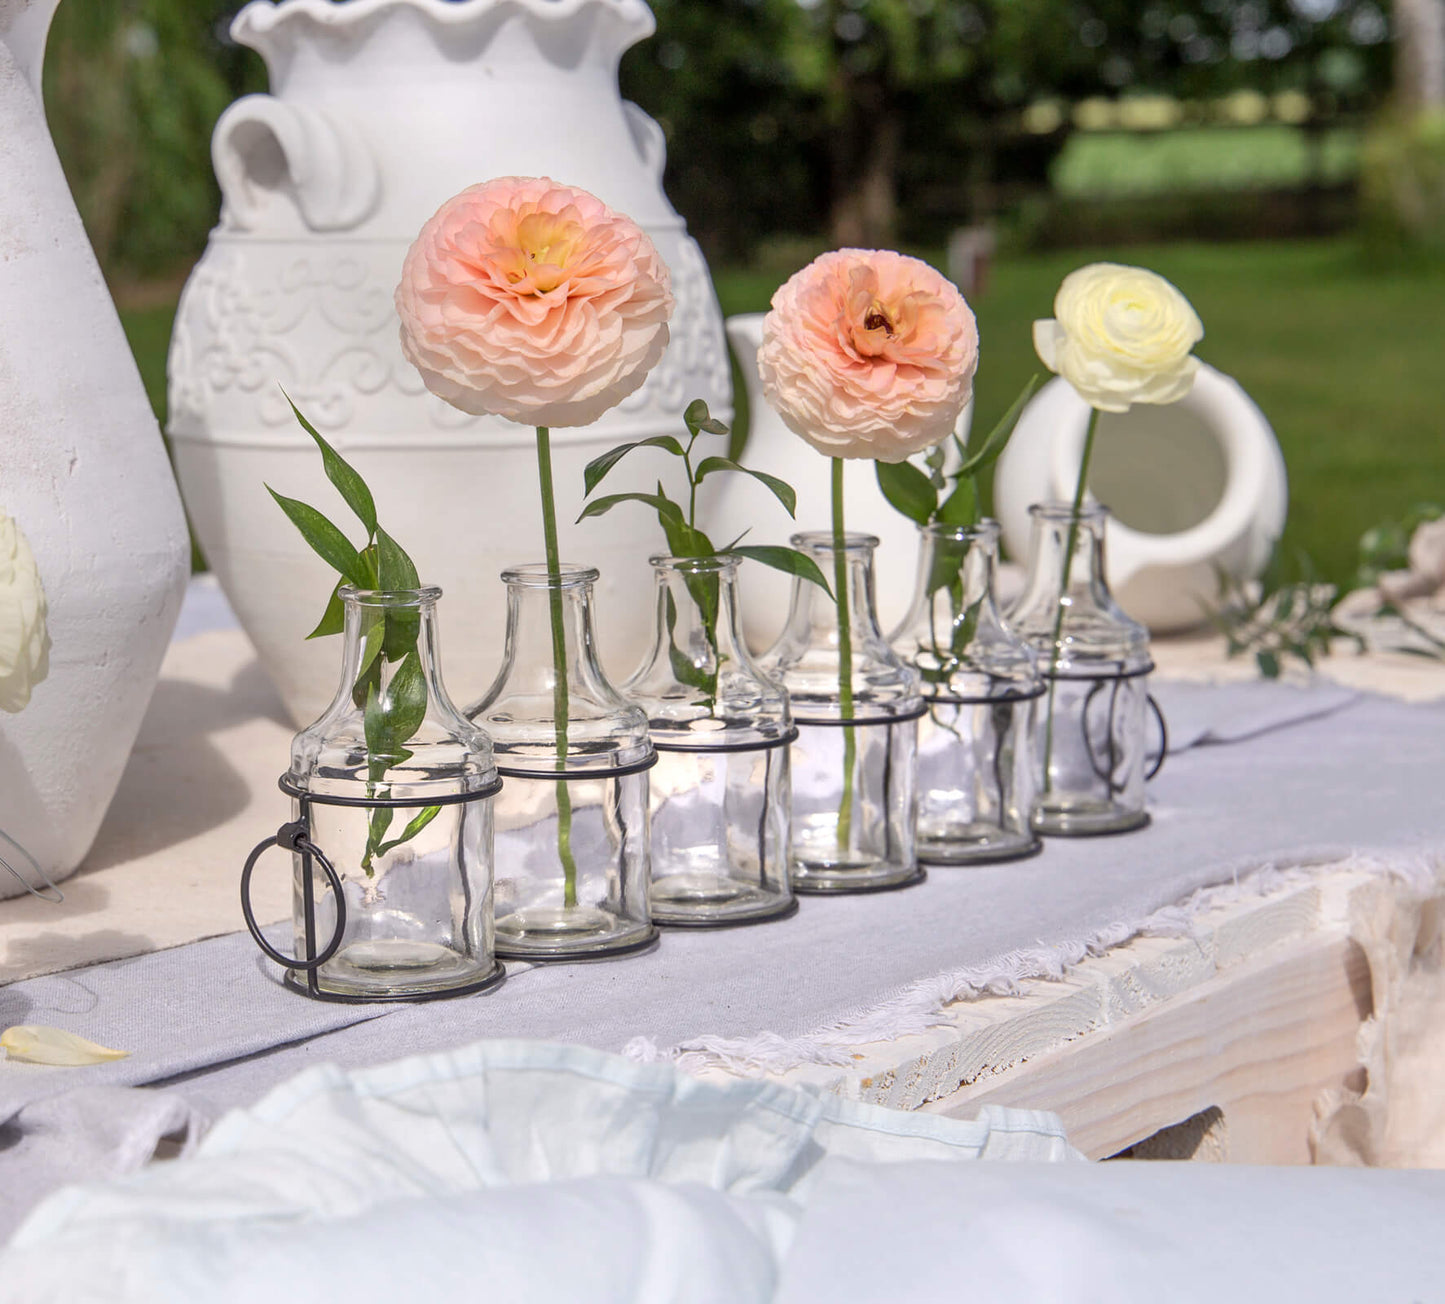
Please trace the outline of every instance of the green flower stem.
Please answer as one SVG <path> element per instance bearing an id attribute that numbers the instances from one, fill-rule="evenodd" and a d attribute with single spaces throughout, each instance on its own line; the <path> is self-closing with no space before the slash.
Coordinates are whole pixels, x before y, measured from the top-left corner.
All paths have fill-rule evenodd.
<path id="1" fill-rule="evenodd" d="M 1078 541 L 1079 518 L 1087 485 L 1087 477 L 1098 423 L 1099 409 L 1091 408 L 1089 421 L 1074 494 L 1053 632 L 1043 765 L 1043 786 L 1046 793 L 1052 790 L 1051 767 L 1054 721 L 1055 690 L 1063 653 L 1062 630 L 1071 568 Z"/>
<path id="2" fill-rule="evenodd" d="M 835 457 L 832 461 L 832 520 L 834 551 L 834 586 L 837 609 L 839 645 L 839 689 L 841 713 L 844 719 L 852 718 L 853 710 L 851 630 L 847 586 L 847 562 L 845 544 L 843 480 L 844 460 Z M 851 835 L 856 754 L 856 736 L 852 726 L 844 726 L 843 787 L 839 805 L 837 836 L 839 851 L 846 852 L 851 844 Z"/>
<path id="3" fill-rule="evenodd" d="M 549 579 L 549 594 L 554 670 L 554 711 L 558 748 L 557 765 L 560 770 L 566 765 L 569 705 L 563 604 L 560 586 L 560 566 L 550 448 L 549 428 L 540 426 L 536 428 L 539 477 L 541 491 L 546 561 Z M 558 811 L 558 851 L 564 873 L 564 907 L 577 906 L 577 869 L 571 846 L 572 814 L 567 780 L 559 779 L 556 784 L 556 800 Z"/>

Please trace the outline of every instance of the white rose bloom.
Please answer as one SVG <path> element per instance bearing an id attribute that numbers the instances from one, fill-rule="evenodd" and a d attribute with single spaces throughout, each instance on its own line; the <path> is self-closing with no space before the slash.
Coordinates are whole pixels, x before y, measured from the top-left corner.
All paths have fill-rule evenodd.
<path id="1" fill-rule="evenodd" d="M 32 687 L 47 677 L 50 643 L 46 622 L 47 604 L 34 558 L 26 538 L 12 519 L 0 509 L 0 710 L 13 713 L 21 711 L 30 700 Z"/>
<path id="2" fill-rule="evenodd" d="M 1034 348 L 1045 366 L 1068 381 L 1086 402 L 1100 411 L 1125 412 L 1135 403 L 1169 404 L 1190 392 L 1200 363 L 1190 352 L 1204 334 L 1201 321 L 1186 298 L 1169 281 L 1146 269 L 1100 262 L 1080 268 L 1064 278 L 1055 300 L 1055 317 L 1034 322 Z"/>

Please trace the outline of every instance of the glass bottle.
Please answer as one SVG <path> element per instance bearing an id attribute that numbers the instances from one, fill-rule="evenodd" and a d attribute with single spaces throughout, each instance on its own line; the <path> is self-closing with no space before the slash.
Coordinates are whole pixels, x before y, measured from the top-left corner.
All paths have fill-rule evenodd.
<path id="1" fill-rule="evenodd" d="M 288 968 L 286 981 L 317 997 L 347 1001 L 394 1000 L 476 990 L 500 979 L 492 932 L 493 806 L 499 783 L 489 738 L 454 707 L 439 674 L 436 610 L 440 589 L 365 592 L 346 585 L 339 591 L 345 617 L 341 681 L 335 698 L 320 719 L 295 737 L 282 787 L 292 795 L 295 956 L 332 955 L 314 968 Z M 414 731 L 388 741 L 378 727 L 375 706 L 416 699 L 417 669 L 425 694 L 424 712 Z M 339 938 L 336 888 L 339 883 L 345 908 Z M 413 632 L 416 664 L 409 663 Z"/>
<path id="2" fill-rule="evenodd" d="M 1033 822 L 1036 831 L 1051 835 L 1085 835 L 1128 831 L 1148 824 L 1144 789 L 1150 770 L 1146 736 L 1147 676 L 1153 667 L 1147 630 L 1119 608 L 1105 582 L 1104 541 L 1108 509 L 1090 502 L 1075 516 L 1071 504 L 1054 502 L 1031 506 L 1032 527 L 1029 570 L 1025 588 L 1009 617 L 1011 626 L 1035 651 L 1047 691 L 1039 704 L 1036 746 L 1039 767 Z"/>
<path id="3" fill-rule="evenodd" d="M 671 925 L 714 926 L 758 922 L 792 913 L 796 908 L 788 871 L 789 811 L 789 745 L 796 737 L 785 692 L 761 673 L 739 635 L 736 591 L 739 557 L 680 558 L 656 555 L 657 623 L 654 645 L 622 689 L 645 710 L 659 762 L 651 777 L 651 900 L 654 921 Z"/>
<path id="4" fill-rule="evenodd" d="M 1036 701 L 1044 692 L 1033 651 L 1004 624 L 994 597 L 999 526 L 987 520 L 971 528 L 934 523 L 921 527 L 918 579 L 912 604 L 891 641 L 897 653 L 920 673 L 927 712 L 919 722 L 918 767 L 918 855 L 924 863 L 950 865 L 1014 859 L 1036 853 L 1042 845 L 1030 825 L 1034 788 L 1033 733 Z"/>
<path id="5" fill-rule="evenodd" d="M 867 534 L 847 533 L 843 545 L 848 641 L 841 639 L 839 612 L 833 597 L 807 579 L 795 578 L 785 630 L 763 661 L 764 671 L 787 690 L 799 736 L 792 748 L 792 825 L 790 867 L 795 892 L 855 892 L 900 887 L 922 879 L 915 848 L 917 722 L 924 710 L 917 673 L 894 652 L 877 627 L 871 558 L 879 540 Z M 793 546 L 809 554 L 836 588 L 835 549 L 831 532 L 807 532 L 792 536 Z M 845 658 L 851 662 L 848 674 L 841 673 Z"/>
<path id="6" fill-rule="evenodd" d="M 487 693 L 465 713 L 491 735 L 504 787 L 497 804 L 496 934 L 498 955 L 522 960 L 588 958 L 637 949 L 656 937 L 649 906 L 648 770 L 656 763 L 644 711 L 623 699 L 606 678 L 597 659 L 592 606 L 596 569 L 563 564 L 554 578 L 542 564 L 504 570 L 508 601 L 503 665 Z M 566 666 L 560 684 L 556 669 L 559 650 Z"/>

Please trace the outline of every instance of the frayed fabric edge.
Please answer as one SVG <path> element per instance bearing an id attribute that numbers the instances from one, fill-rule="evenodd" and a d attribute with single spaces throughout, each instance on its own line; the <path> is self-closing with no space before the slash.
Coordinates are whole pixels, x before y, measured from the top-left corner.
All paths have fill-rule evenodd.
<path id="1" fill-rule="evenodd" d="M 1200 917 L 1225 906 L 1313 883 L 1323 871 L 1360 873 L 1393 879 L 1414 894 L 1425 895 L 1436 885 L 1443 865 L 1426 854 L 1373 855 L 1357 853 L 1285 866 L 1264 864 L 1221 884 L 1198 889 L 1185 900 L 1132 920 L 1111 923 L 1081 938 L 1007 952 L 980 964 L 951 970 L 913 982 L 874 1005 L 842 1017 L 808 1034 L 792 1038 L 770 1031 L 736 1039 L 703 1034 L 662 1050 L 651 1038 L 635 1037 L 623 1049 L 624 1056 L 640 1062 L 670 1061 L 689 1073 L 718 1068 L 745 1078 L 780 1073 L 810 1065 L 840 1067 L 854 1062 L 856 1047 L 924 1033 L 947 1022 L 946 1006 L 988 995 L 1016 995 L 1025 981 L 1060 981 L 1082 962 L 1140 937 L 1191 936 Z"/>

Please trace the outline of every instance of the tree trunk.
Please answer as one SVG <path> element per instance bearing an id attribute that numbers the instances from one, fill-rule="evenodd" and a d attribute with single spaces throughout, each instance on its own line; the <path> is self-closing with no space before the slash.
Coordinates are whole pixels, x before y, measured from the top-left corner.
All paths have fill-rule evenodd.
<path id="1" fill-rule="evenodd" d="M 1407 111 L 1414 112 L 1445 107 L 1445 0 L 1395 0 L 1394 13 L 1396 28 L 1396 94 L 1400 106 Z"/>
<path id="2" fill-rule="evenodd" d="M 833 189 L 829 232 L 837 247 L 892 247 L 897 238 L 897 177 L 903 134 L 903 116 L 890 104 L 886 89 L 881 83 L 852 81 L 847 88 L 842 121 L 835 125 L 833 152 Z"/>

